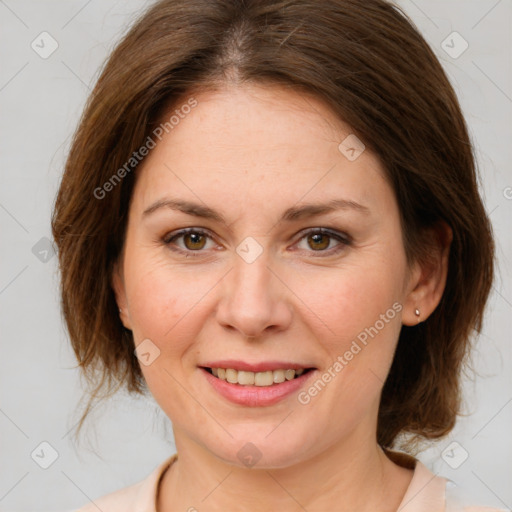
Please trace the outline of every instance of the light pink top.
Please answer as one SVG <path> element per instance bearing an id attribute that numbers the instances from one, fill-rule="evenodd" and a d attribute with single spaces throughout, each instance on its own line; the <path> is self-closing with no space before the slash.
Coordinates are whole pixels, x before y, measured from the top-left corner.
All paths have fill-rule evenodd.
<path id="1" fill-rule="evenodd" d="M 388 456 L 397 463 L 414 470 L 413 477 L 400 505 L 396 512 L 510 512 L 503 509 L 475 506 L 469 506 L 458 499 L 450 488 L 452 483 L 443 478 L 435 475 L 430 471 L 419 461 L 399 452 L 388 452 Z M 177 458 L 177 454 L 174 454 L 155 469 L 150 475 L 140 482 L 97 499 L 76 511 L 77 512 L 126 512 L 156 512 L 157 494 L 160 480 L 166 470 Z"/>

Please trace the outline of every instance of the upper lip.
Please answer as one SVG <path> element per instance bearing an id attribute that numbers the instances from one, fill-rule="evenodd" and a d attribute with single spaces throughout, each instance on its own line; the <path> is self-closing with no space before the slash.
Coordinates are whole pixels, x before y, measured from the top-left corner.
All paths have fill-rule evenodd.
<path id="1" fill-rule="evenodd" d="M 232 369 L 244 371 L 257 372 L 272 371 L 280 369 L 296 369 L 294 370 L 313 368 L 313 365 L 305 365 L 298 363 L 279 361 L 267 361 L 256 363 L 250 363 L 238 360 L 221 360 L 217 361 L 206 362 L 200 366 L 210 368 L 215 368 Z"/>

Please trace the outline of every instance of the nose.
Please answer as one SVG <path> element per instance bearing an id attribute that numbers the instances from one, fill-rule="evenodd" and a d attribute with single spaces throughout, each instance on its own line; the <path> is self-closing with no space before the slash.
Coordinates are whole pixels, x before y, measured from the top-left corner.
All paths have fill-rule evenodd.
<path id="1" fill-rule="evenodd" d="M 241 258 L 236 259 L 233 270 L 223 279 L 222 295 L 216 311 L 217 321 L 226 329 L 239 332 L 243 336 L 247 338 L 259 338 L 270 332 L 279 332 L 288 328 L 292 320 L 292 308 L 289 299 L 291 293 L 281 280 L 276 276 L 276 272 L 268 266 L 268 260 L 262 255 L 254 262 L 248 263 Z"/>

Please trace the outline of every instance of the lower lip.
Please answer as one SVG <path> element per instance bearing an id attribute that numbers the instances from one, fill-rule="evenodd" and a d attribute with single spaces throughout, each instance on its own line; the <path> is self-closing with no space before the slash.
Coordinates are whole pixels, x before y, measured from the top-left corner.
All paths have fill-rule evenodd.
<path id="1" fill-rule="evenodd" d="M 216 377 L 203 368 L 200 368 L 208 381 L 217 392 L 225 398 L 236 404 L 253 407 L 257 407 L 273 405 L 286 397 L 299 390 L 305 383 L 315 372 L 315 370 L 311 370 L 292 380 L 270 386 L 254 386 L 233 384 Z"/>

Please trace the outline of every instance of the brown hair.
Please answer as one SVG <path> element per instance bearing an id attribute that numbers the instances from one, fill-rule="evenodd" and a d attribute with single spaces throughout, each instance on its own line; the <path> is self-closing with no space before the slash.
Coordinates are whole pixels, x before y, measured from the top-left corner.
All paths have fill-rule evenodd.
<path id="1" fill-rule="evenodd" d="M 326 103 L 381 160 L 397 197 L 408 262 L 428 256 L 427 229 L 444 220 L 453 230 L 447 282 L 440 304 L 427 320 L 416 327 L 402 327 L 393 364 L 382 393 L 378 422 L 377 440 L 382 447 L 391 447 L 401 433 L 435 439 L 450 432 L 460 408 L 460 376 L 474 330 L 481 331 L 484 309 L 493 279 L 494 244 L 490 224 L 479 194 L 473 151 L 458 100 L 437 58 L 409 19 L 397 7 L 383 0 L 161 0 L 153 5 L 128 32 L 110 56 L 87 103 L 70 150 L 52 218 L 53 235 L 59 251 L 63 313 L 78 362 L 91 387 L 88 406 L 80 421 L 79 432 L 93 401 L 123 386 L 131 393 L 148 392 L 134 350 L 132 335 L 120 322 L 111 283 L 112 268 L 122 249 L 135 172 L 128 168 L 101 199 L 97 193 L 130 158 L 135 150 L 141 147 L 167 110 L 189 94 L 228 82 L 274 84 L 308 92 Z"/>

